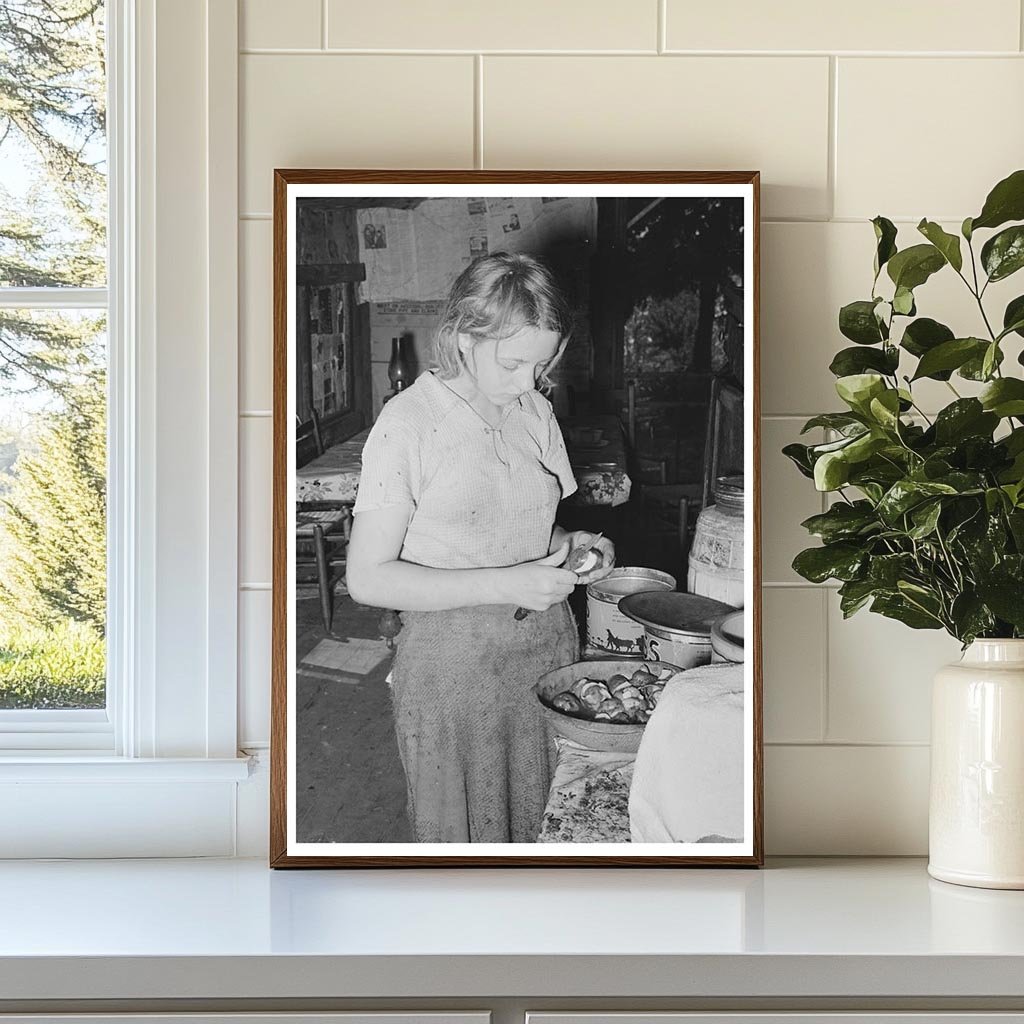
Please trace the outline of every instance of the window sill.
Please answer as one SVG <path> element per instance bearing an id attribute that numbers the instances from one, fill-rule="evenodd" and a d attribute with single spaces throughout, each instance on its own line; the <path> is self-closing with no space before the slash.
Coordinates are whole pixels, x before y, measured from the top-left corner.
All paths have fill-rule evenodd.
<path id="1" fill-rule="evenodd" d="M 14 753 L 0 756 L 0 783 L 39 782 L 180 782 L 240 782 L 249 777 L 251 760 L 247 757 L 227 758 L 131 758 L 108 755 L 88 755 L 78 750 L 65 753 L 55 752 Z"/>

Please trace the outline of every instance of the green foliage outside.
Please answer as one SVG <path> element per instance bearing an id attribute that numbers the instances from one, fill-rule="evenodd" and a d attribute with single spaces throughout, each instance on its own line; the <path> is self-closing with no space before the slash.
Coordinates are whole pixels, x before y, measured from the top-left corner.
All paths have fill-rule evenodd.
<path id="1" fill-rule="evenodd" d="M 1010 300 L 998 317 L 983 301 L 989 285 L 1010 278 L 1024 265 L 1024 172 L 1018 170 L 992 188 L 979 215 L 965 219 L 957 235 L 924 218 L 917 227 L 925 241 L 899 249 L 896 226 L 880 215 L 873 220 L 876 242 L 871 298 L 849 303 L 839 311 L 839 331 L 854 345 L 837 353 L 830 366 L 844 410 L 812 417 L 803 432 L 823 427 L 835 437 L 817 445 L 791 444 L 783 451 L 820 490 L 836 497 L 826 512 L 802 523 L 824 543 L 801 552 L 792 565 L 803 578 L 816 582 L 840 580 L 839 597 L 845 618 L 865 607 L 919 629 L 944 629 L 966 645 L 977 638 L 1024 638 L 1024 384 L 1019 336 L 1024 338 L 1024 294 Z M 915 291 L 937 272 L 956 274 L 975 302 L 979 316 L 975 327 L 949 326 L 918 313 Z M 933 417 L 921 410 L 921 387 L 944 387 L 953 398 Z M 883 269 L 890 281 L 884 295 L 878 292 Z"/>
<path id="2" fill-rule="evenodd" d="M 0 556 L 0 707 L 97 707 L 105 701 L 106 405 L 102 316 L 0 307 Z M 3 0 L 0 4 L 0 268 L 0 287 L 85 287 L 105 284 L 106 162 L 105 42 L 102 0 Z M 17 419 L 18 430 L 4 429 Z"/>

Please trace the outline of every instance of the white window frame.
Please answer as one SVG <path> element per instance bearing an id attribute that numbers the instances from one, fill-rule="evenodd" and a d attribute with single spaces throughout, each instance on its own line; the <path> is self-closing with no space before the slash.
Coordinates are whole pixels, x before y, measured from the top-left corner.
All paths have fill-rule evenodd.
<path id="1" fill-rule="evenodd" d="M 107 0 L 110 187 L 108 289 L 6 290 L 3 304 L 108 308 L 108 710 L 0 712 L 0 856 L 229 855 L 234 852 L 237 784 L 248 776 L 248 761 L 237 752 L 237 642 L 238 562 L 237 120 L 238 0 Z"/>

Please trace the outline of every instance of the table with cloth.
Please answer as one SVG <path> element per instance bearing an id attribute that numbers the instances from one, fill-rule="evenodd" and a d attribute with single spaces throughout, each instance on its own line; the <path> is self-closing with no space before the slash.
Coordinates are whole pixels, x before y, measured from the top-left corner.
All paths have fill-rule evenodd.
<path id="1" fill-rule="evenodd" d="M 369 433 L 369 428 L 344 441 L 334 445 L 296 471 L 296 500 L 300 502 L 321 501 L 334 501 L 351 503 L 355 501 L 362 465 L 362 451 Z"/>

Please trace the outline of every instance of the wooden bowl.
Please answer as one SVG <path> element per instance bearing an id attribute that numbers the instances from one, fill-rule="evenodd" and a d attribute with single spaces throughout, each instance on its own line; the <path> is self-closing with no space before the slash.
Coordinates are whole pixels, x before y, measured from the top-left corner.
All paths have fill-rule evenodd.
<path id="1" fill-rule="evenodd" d="M 680 671 L 677 666 L 660 661 L 655 662 L 630 659 L 626 660 L 599 660 L 579 662 L 558 668 L 542 675 L 533 688 L 542 707 L 542 714 L 554 733 L 592 750 L 636 753 L 646 725 L 640 724 L 585 720 L 561 711 L 551 706 L 551 700 L 560 693 L 568 689 L 577 681 L 584 678 L 606 681 L 618 673 L 629 677 L 640 668 L 646 668 L 656 676 L 665 669 Z"/>

